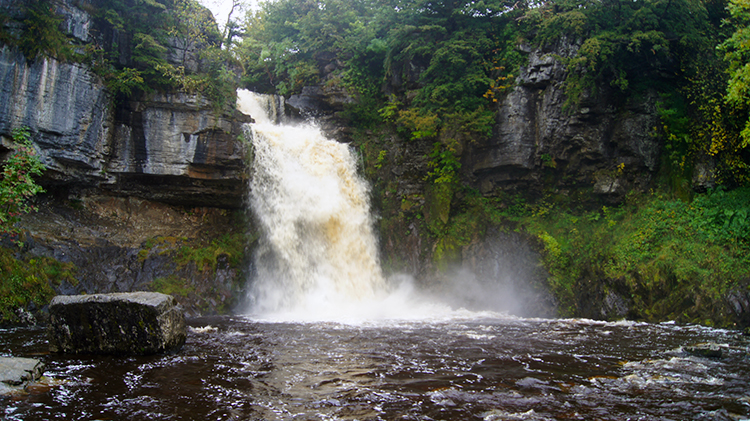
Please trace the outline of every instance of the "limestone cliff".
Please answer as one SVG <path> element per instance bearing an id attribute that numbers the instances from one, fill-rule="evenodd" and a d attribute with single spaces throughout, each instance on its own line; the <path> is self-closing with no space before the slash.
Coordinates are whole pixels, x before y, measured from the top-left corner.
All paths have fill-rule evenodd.
<path id="1" fill-rule="evenodd" d="M 93 188 L 121 196 L 133 196 L 169 203 L 190 206 L 242 207 L 245 188 L 244 144 L 240 139 L 242 123 L 251 119 L 229 107 L 217 107 L 200 95 L 181 92 L 153 92 L 114 97 L 86 63 L 64 62 L 46 56 L 31 60 L 16 49 L 0 44 L 0 136 L 9 137 L 13 128 L 27 126 L 48 170 L 42 183 L 56 190 L 77 192 Z M 82 51 L 84 46 L 103 46 L 123 66 L 133 66 L 129 38 L 133 35 L 102 18 L 94 18 L 88 11 L 96 11 L 98 2 L 76 2 L 68 0 L 50 1 L 55 14 L 62 19 L 61 28 Z M 192 49 L 178 48 L 176 39 L 169 38 L 166 59 L 194 71 L 201 65 L 196 44 Z M 12 1 L 0 0 L 0 10 L 21 22 L 24 9 Z"/>
<path id="2" fill-rule="evenodd" d="M 9 136 L 13 128 L 27 126 L 33 133 L 33 139 L 48 171 L 42 183 L 52 187 L 76 190 L 100 188 L 117 195 L 134 196 L 181 205 L 239 208 L 244 201 L 245 147 L 239 138 L 242 123 L 250 118 L 232 110 L 218 110 L 202 97 L 183 93 L 165 94 L 145 94 L 132 100 L 119 103 L 113 101 L 101 81 L 83 65 L 75 63 L 63 63 L 51 58 L 38 59 L 30 63 L 20 53 L 4 46 L 0 51 L 0 77 L 3 82 L 0 92 L 0 135 Z"/>
<path id="3" fill-rule="evenodd" d="M 542 49 L 528 50 L 528 64 L 522 67 L 514 89 L 500 102 L 496 112 L 496 124 L 491 138 L 470 145 L 464 159 L 467 175 L 473 184 L 486 194 L 496 191 L 515 191 L 540 195 L 544 193 L 573 194 L 577 191 L 601 196 L 610 201 L 617 202 L 622 200 L 625 193 L 633 189 L 642 191 L 648 188 L 658 168 L 661 143 L 655 132 L 659 119 L 656 109 L 656 95 L 647 92 L 640 96 L 624 99 L 607 86 L 598 86 L 596 92 L 587 92 L 577 106 L 565 107 L 567 97 L 564 87 L 566 70 L 559 57 L 572 57 L 576 52 L 579 45 L 564 39 L 555 45 Z"/>
<path id="4" fill-rule="evenodd" d="M 24 218 L 24 246 L 17 253 L 19 260 L 47 256 L 75 266 L 76 282 L 53 286 L 58 293 L 123 292 L 137 290 L 170 289 L 190 314 L 209 313 L 228 309 L 239 299 L 245 271 L 238 266 L 244 252 L 242 240 L 231 250 L 212 241 L 243 236 L 247 228 L 237 223 L 236 209 L 242 209 L 246 193 L 246 148 L 240 125 L 252 119 L 229 107 L 218 107 L 200 95 L 181 92 L 154 92 L 115 97 L 86 64 L 45 57 L 30 60 L 15 48 L 0 44 L 0 156 L 11 147 L 10 138 L 13 128 L 29 127 L 34 145 L 47 170 L 39 182 L 48 192 L 37 200 L 41 210 Z M 78 43 L 117 44 L 129 35 L 114 28 L 95 28 L 95 20 L 77 2 L 63 0 L 51 2 L 62 21 L 62 29 Z M 205 260 L 184 259 L 186 250 L 207 248 L 213 253 Z M 12 15 L 22 11 L 14 1 L 0 0 L 0 9 Z M 193 68 L 198 65 L 196 52 L 190 50 L 179 58 Z M 128 64 L 129 50 L 117 51 L 124 64 Z"/>
<path id="5" fill-rule="evenodd" d="M 49 172 L 50 179 L 61 182 L 75 182 L 92 184 L 105 179 L 102 174 L 111 130 L 108 106 L 110 99 L 101 82 L 84 65 L 72 63 L 61 63 L 53 59 L 42 59 L 29 63 L 24 56 L 17 51 L 4 46 L 0 50 L 0 79 L 2 83 L 0 90 L 0 135 L 9 137 L 13 128 L 28 126 L 34 134 L 33 139 Z"/>
<path id="6" fill-rule="evenodd" d="M 181 93 L 148 95 L 139 100 L 129 101 L 116 107 L 114 113 L 112 135 L 105 170 L 110 177 L 101 187 L 118 195 L 135 196 L 167 203 L 189 206 L 207 206 L 227 208 L 241 208 L 246 191 L 246 146 L 240 138 L 242 124 L 251 121 L 249 117 L 235 111 L 220 111 L 213 108 L 211 104 L 200 96 Z"/>

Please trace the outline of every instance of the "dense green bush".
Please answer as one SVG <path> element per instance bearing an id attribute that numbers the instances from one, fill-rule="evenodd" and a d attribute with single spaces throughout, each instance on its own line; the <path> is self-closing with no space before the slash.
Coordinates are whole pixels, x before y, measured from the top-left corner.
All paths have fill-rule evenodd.
<path id="1" fill-rule="evenodd" d="M 530 208 L 532 213 L 519 219 L 525 230 L 537 236 L 544 246 L 546 264 L 552 277 L 550 283 L 557 296 L 561 298 L 567 315 L 576 315 L 574 294 L 587 280 L 606 284 L 606 279 L 624 281 L 631 292 L 634 305 L 630 316 L 653 321 L 669 319 L 690 322 L 726 325 L 730 319 L 729 314 L 719 315 L 726 292 L 740 288 L 750 280 L 750 189 L 743 188 L 730 191 L 717 190 L 695 197 L 692 203 L 658 194 L 631 197 L 628 203 L 616 208 L 603 208 L 594 212 L 576 214 L 551 206 L 539 216 L 540 206 Z"/>
<path id="2" fill-rule="evenodd" d="M 35 182 L 34 177 L 42 174 L 45 168 L 36 154 L 34 147 L 30 139 L 30 132 L 26 127 L 13 130 L 13 145 L 6 159 L 0 163 L 0 223 L 0 235 L 9 234 L 14 237 L 19 230 L 16 225 L 21 215 L 37 209 L 29 201 L 33 196 L 44 191 L 42 187 Z"/>
<path id="3" fill-rule="evenodd" d="M 13 323 L 19 321 L 18 314 L 19 309 L 27 310 L 32 303 L 38 310 L 48 304 L 50 299 L 54 296 L 53 285 L 60 285 L 64 280 L 74 285 L 78 283 L 75 278 L 75 268 L 72 264 L 59 262 L 54 259 L 45 257 L 23 260 L 18 260 L 14 254 L 18 251 L 0 247 L 0 323 Z"/>

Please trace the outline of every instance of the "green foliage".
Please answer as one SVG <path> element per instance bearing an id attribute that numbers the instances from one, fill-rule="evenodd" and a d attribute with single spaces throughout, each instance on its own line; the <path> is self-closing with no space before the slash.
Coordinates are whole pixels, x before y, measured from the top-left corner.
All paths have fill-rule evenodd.
<path id="1" fill-rule="evenodd" d="M 563 0 L 547 4 L 543 9 L 560 7 L 564 11 L 555 13 L 546 12 L 545 18 L 541 20 L 535 39 L 541 45 L 565 37 L 584 40 L 576 54 L 570 57 L 561 57 L 569 72 L 567 82 L 568 106 L 577 106 L 585 92 L 592 91 L 604 81 L 624 92 L 641 89 L 646 86 L 658 86 L 661 72 L 676 71 L 687 68 L 687 64 L 671 69 L 667 67 L 669 63 L 689 63 L 696 55 L 703 56 L 710 53 L 716 42 L 711 36 L 712 31 L 708 23 L 707 12 L 704 3 L 691 0 L 629 2 L 622 0 L 616 0 L 598 3 L 586 2 L 584 7 L 578 7 L 578 2 Z M 693 56 L 687 57 L 681 53 L 687 48 L 693 50 Z"/>
<path id="2" fill-rule="evenodd" d="M 747 163 L 747 149 L 742 147 L 741 132 L 748 117 L 748 110 L 726 103 L 724 93 L 726 81 L 723 64 L 719 57 L 712 56 L 685 72 L 687 81 L 683 83 L 674 90 L 664 95 L 658 109 L 662 122 L 661 133 L 665 140 L 665 170 L 671 188 L 676 191 L 687 189 L 696 162 L 705 161 L 707 157 L 716 164 L 711 176 L 720 183 L 728 185 L 743 185 L 750 182 L 750 169 Z"/>
<path id="3" fill-rule="evenodd" d="M 409 133 L 412 140 L 418 140 L 424 138 L 433 138 L 437 136 L 440 124 L 440 120 L 437 114 L 428 112 L 424 112 L 418 109 L 408 109 L 399 111 L 397 121 L 400 131 Z"/>
<path id="4" fill-rule="evenodd" d="M 55 14 L 53 4 L 46 0 L 33 0 L 26 7 L 26 17 L 22 22 L 25 28 L 17 42 L 18 46 L 28 60 L 35 60 L 39 55 L 45 54 L 64 61 L 76 58 L 75 51 L 70 39 L 60 30 L 62 18 Z"/>
<path id="5" fill-rule="evenodd" d="M 171 275 L 166 277 L 156 279 L 150 284 L 150 288 L 152 291 L 175 296 L 188 297 L 190 294 L 195 292 L 195 286 L 187 285 L 185 281 L 174 275 Z"/>
<path id="6" fill-rule="evenodd" d="M 558 58 L 567 65 L 566 91 L 568 95 L 567 107 L 576 107 L 587 93 L 594 93 L 597 86 L 607 83 L 624 93 L 637 92 L 645 87 L 658 87 L 665 71 L 678 75 L 689 68 L 697 58 L 712 54 L 717 41 L 714 37 L 717 28 L 711 26 L 706 3 L 692 0 L 651 0 L 635 2 L 624 0 L 610 0 L 601 2 L 557 0 L 527 12 L 525 18 L 531 22 L 525 27 L 526 35 L 537 45 L 550 44 L 564 38 L 570 41 L 580 40 L 580 48 L 571 56 Z M 684 53 L 690 49 L 690 56 Z"/>
<path id="7" fill-rule="evenodd" d="M 750 3 L 746 0 L 730 0 L 728 7 L 731 17 L 731 22 L 735 30 L 731 37 L 723 42 L 719 47 L 724 53 L 724 59 L 728 66 L 729 79 L 727 88 L 726 101 L 731 108 L 726 114 L 734 114 L 740 121 L 741 128 L 740 136 L 732 136 L 731 132 L 726 136 L 720 136 L 718 141 L 711 142 L 715 151 L 724 155 L 723 160 L 733 179 L 740 184 L 750 184 L 750 165 L 747 158 L 750 153 Z"/>
<path id="8" fill-rule="evenodd" d="M 728 6 L 733 24 L 736 29 L 732 36 L 720 46 L 725 52 L 725 59 L 729 64 L 730 77 L 727 95 L 727 101 L 734 104 L 745 106 L 750 100 L 750 3 L 745 0 L 730 0 Z M 750 136 L 750 128 L 746 128 L 747 132 L 743 132 L 743 137 L 747 140 Z"/>
<path id="9" fill-rule="evenodd" d="M 523 218 L 522 223 L 526 230 L 539 238 L 545 250 L 545 264 L 551 275 L 550 284 L 569 315 L 576 315 L 574 296 L 589 281 L 599 282 L 603 279 L 622 280 L 630 290 L 635 306 L 628 316 L 653 321 L 670 319 L 688 322 L 725 325 L 728 321 L 719 313 L 723 295 L 750 277 L 750 191 L 746 188 L 727 192 L 719 190 L 698 196 L 690 203 L 657 195 L 631 198 L 631 202 L 619 208 L 608 208 L 582 215 L 552 208 L 539 217 Z"/>
<path id="10" fill-rule="evenodd" d="M 120 70 L 112 72 L 110 77 L 107 80 L 107 86 L 114 95 L 123 94 L 129 97 L 134 91 L 146 89 L 142 75 L 138 70 L 131 68 L 124 68 Z"/>
<path id="11" fill-rule="evenodd" d="M 229 265 L 233 267 L 238 267 L 244 257 L 244 250 L 248 240 L 244 234 L 227 234 L 217 239 L 213 239 L 210 243 L 202 245 L 186 245 L 180 248 L 175 260 L 178 264 L 183 266 L 192 263 L 196 264 L 199 269 L 208 269 L 215 270 L 220 256 L 225 256 L 228 260 Z"/>
<path id="12" fill-rule="evenodd" d="M 510 73 L 503 70 L 517 68 L 522 62 L 515 47 L 514 31 L 505 31 L 505 24 L 513 22 L 511 13 L 501 13 L 509 4 L 493 1 L 437 4 L 432 2 L 418 1 L 320 0 L 316 1 L 282 0 L 263 4 L 261 10 L 248 21 L 246 36 L 237 52 L 245 69 L 244 83 L 257 91 L 273 91 L 286 95 L 298 92 L 304 85 L 318 83 L 338 84 L 360 97 L 360 106 L 349 110 L 348 116 L 372 127 L 378 119 L 396 124 L 404 134 L 415 140 L 435 138 L 447 129 L 455 131 L 454 122 L 466 132 L 447 136 L 463 141 L 489 135 L 493 122 L 490 106 L 509 86 Z M 405 98 L 403 90 L 385 97 L 379 88 L 387 80 L 393 80 L 404 88 L 416 88 Z M 332 64 L 336 65 L 333 73 L 324 69 Z"/>
<path id="13" fill-rule="evenodd" d="M 143 85 L 143 91 L 167 88 L 173 86 L 173 82 L 167 70 L 175 67 L 167 63 L 165 59 L 168 49 L 152 35 L 147 33 L 135 33 L 133 39 L 133 48 L 132 59 L 138 70 L 144 76 L 144 80 L 149 82 Z M 103 74 L 106 81 L 112 79 L 112 74 Z M 112 65 L 113 72 L 115 67 Z"/>
<path id="14" fill-rule="evenodd" d="M 15 256 L 15 250 L 0 247 L 0 323 L 11 323 L 18 322 L 17 309 L 25 309 L 32 303 L 38 308 L 44 307 L 55 294 L 51 285 L 60 285 L 64 280 L 74 285 L 78 284 L 75 278 L 76 267 L 69 263 L 63 263 L 51 258 L 43 257 L 24 260 L 18 260 Z"/>
<path id="15" fill-rule="evenodd" d="M 9 233 L 15 235 L 18 231 L 16 225 L 21 215 L 37 209 L 29 201 L 33 196 L 44 191 L 35 181 L 33 177 L 41 175 L 45 169 L 38 157 L 30 140 L 30 132 L 26 127 L 13 130 L 13 138 L 14 144 L 6 159 L 0 163 L 1 170 L 0 175 L 0 234 Z"/>
<path id="16" fill-rule="evenodd" d="M 430 155 L 431 161 L 427 164 L 430 169 L 426 178 L 436 184 L 454 184 L 458 182 L 458 170 L 462 167 L 456 155 L 457 141 L 449 140 L 445 143 L 437 142 L 433 144 L 433 149 Z"/>

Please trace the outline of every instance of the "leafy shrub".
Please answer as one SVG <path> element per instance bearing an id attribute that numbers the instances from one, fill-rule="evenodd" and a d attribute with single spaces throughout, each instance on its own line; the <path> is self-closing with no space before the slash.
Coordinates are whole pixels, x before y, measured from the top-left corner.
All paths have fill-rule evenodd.
<path id="1" fill-rule="evenodd" d="M 0 322 L 19 322 L 16 310 L 29 308 L 27 307 L 32 304 L 39 308 L 47 304 L 54 295 L 53 285 L 58 285 L 65 281 L 74 285 L 78 284 L 75 277 L 76 267 L 69 263 L 63 263 L 51 258 L 43 257 L 24 260 L 18 260 L 15 256 L 15 250 L 0 247 Z"/>
<path id="2" fill-rule="evenodd" d="M 556 209 L 549 210 L 543 217 L 520 218 L 526 230 L 539 238 L 545 247 L 545 263 L 551 275 L 551 286 L 563 304 L 568 304 L 568 315 L 575 315 L 574 291 L 590 281 L 600 282 L 604 279 L 623 280 L 630 290 L 634 305 L 630 316 L 653 321 L 670 319 L 683 321 L 725 325 L 729 320 L 719 310 L 724 296 L 730 289 L 738 287 L 750 277 L 750 189 L 718 190 L 697 196 L 691 203 L 655 194 L 631 198 L 631 202 L 618 208 L 604 208 L 600 211 L 579 215 Z"/>
<path id="3" fill-rule="evenodd" d="M 33 177 L 41 175 L 45 169 L 35 151 L 30 139 L 30 133 L 27 127 L 13 130 L 13 140 L 16 146 L 9 154 L 5 161 L 1 163 L 2 169 L 0 173 L 0 234 L 17 234 L 18 230 L 16 226 L 20 216 L 36 209 L 28 200 L 35 195 L 44 191 L 35 181 Z"/>
<path id="4" fill-rule="evenodd" d="M 77 58 L 74 47 L 71 41 L 60 29 L 62 18 L 55 14 L 53 6 L 48 0 L 34 0 L 26 7 L 26 17 L 23 21 L 24 29 L 17 43 L 20 49 L 28 60 L 33 60 L 44 53 L 59 60 L 69 60 Z"/>

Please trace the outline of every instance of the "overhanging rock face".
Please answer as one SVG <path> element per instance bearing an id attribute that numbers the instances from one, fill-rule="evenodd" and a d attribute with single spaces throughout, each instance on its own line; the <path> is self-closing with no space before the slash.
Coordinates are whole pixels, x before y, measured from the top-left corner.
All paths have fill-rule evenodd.
<path id="1" fill-rule="evenodd" d="M 110 354 L 130 354 L 141 355 L 178 350 L 184 344 L 186 337 L 186 325 L 184 315 L 178 307 L 175 299 L 169 295 L 148 292 L 120 293 L 54 297 L 49 308 L 50 314 L 49 337 L 51 352 Z"/>

